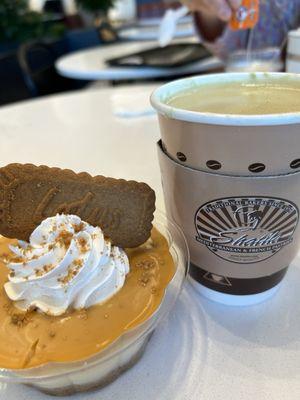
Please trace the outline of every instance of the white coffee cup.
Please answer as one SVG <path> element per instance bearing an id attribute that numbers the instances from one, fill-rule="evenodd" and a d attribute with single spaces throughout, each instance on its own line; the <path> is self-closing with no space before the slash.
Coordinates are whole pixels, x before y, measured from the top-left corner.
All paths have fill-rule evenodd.
<path id="1" fill-rule="evenodd" d="M 300 205 L 300 113 L 251 116 L 247 115 L 223 115 L 195 112 L 172 108 L 166 104 L 167 100 L 176 93 L 206 82 L 229 82 L 249 79 L 249 74 L 223 74 L 184 79 L 169 83 L 156 90 L 150 100 L 158 112 L 162 138 L 158 146 L 158 151 L 167 212 L 183 229 L 189 245 L 192 263 L 190 273 L 198 290 L 206 296 L 223 303 L 243 305 L 256 303 L 270 297 L 277 289 L 298 250 L 300 239 L 299 209 Z M 269 74 L 268 79 L 294 79 L 300 82 L 298 75 Z M 179 150 L 186 156 L 186 160 L 176 158 Z M 258 74 L 254 79 L 263 80 L 262 74 Z"/>

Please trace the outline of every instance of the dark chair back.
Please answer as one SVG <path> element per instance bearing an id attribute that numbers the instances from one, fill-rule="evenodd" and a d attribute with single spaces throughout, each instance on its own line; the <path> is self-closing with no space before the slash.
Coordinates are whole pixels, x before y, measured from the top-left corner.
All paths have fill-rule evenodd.
<path id="1" fill-rule="evenodd" d="M 18 53 L 18 59 L 22 70 L 24 81 L 32 96 L 38 96 L 61 92 L 82 88 L 85 85 L 80 81 L 70 79 L 60 76 L 56 71 L 55 66 L 55 62 L 58 57 L 53 48 L 50 44 L 43 42 L 29 42 L 20 46 Z"/>
<path id="2" fill-rule="evenodd" d="M 82 29 L 70 30 L 65 33 L 65 39 L 67 48 L 69 52 L 81 50 L 100 45 L 101 41 L 98 32 L 95 28 L 85 28 L 87 29 Z"/>
<path id="3" fill-rule="evenodd" d="M 47 13 L 63 14 L 64 12 L 64 10 L 63 5 L 61 0 L 46 0 L 45 5 L 44 3 L 43 11 Z"/>
<path id="4" fill-rule="evenodd" d="M 16 51 L 8 51 L 10 52 L 0 53 L 0 105 L 8 104 L 14 102 L 26 99 L 31 97 L 27 87 L 24 82 L 21 69 L 17 58 Z"/>

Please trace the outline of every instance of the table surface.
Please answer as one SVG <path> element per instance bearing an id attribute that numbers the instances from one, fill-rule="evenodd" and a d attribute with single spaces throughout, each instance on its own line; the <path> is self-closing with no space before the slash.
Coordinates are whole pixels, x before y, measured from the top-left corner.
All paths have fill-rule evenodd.
<path id="1" fill-rule="evenodd" d="M 271 299 L 263 304 L 246 308 L 222 306 L 200 297 L 188 282 L 174 309 L 167 319 L 158 327 L 141 361 L 116 381 L 99 392 L 77 395 L 71 398 L 78 400 L 143 400 L 285 400 L 300 400 L 300 260 L 299 256 L 294 262 L 277 294 Z M 71 168 L 75 170 L 123 178 L 142 180 L 150 184 L 157 191 L 158 207 L 164 207 L 155 144 L 159 136 L 158 124 L 155 116 L 124 118 L 117 117 L 121 95 L 123 108 L 131 103 L 138 90 L 144 93 L 144 108 L 148 107 L 147 98 L 153 86 L 138 87 L 80 92 L 26 102 L 0 109 L 0 145 L 1 163 L 24 162 Z M 32 389 L 14 385 L 0 384 L 0 400 L 46 400 L 50 398 Z"/>
<path id="2" fill-rule="evenodd" d="M 135 25 L 142 27 L 157 27 L 159 26 L 161 22 L 163 17 L 152 17 L 147 18 L 143 18 L 141 20 L 140 18 L 135 21 L 133 21 Z M 177 25 L 181 26 L 180 25 L 193 22 L 193 16 L 190 14 L 183 17 L 178 21 L 177 20 Z"/>
<path id="3" fill-rule="evenodd" d="M 148 40 L 157 40 L 159 32 L 159 25 L 155 26 L 140 26 L 126 27 L 122 28 L 118 31 L 118 35 L 120 39 L 125 40 L 135 40 L 139 41 L 139 40 L 143 41 Z M 193 21 L 190 21 L 185 23 L 177 24 L 176 29 L 174 33 L 174 38 L 183 38 L 195 36 L 196 33 Z"/>
<path id="4" fill-rule="evenodd" d="M 56 68 L 59 73 L 64 76 L 70 78 L 86 80 L 127 80 L 134 79 L 134 80 L 155 78 L 193 74 L 223 67 L 222 63 L 218 58 L 214 57 L 209 58 L 203 61 L 196 62 L 185 66 L 173 68 L 134 67 L 112 67 L 107 65 L 105 61 L 108 59 L 125 55 L 153 48 L 158 46 L 157 41 L 149 42 L 142 41 L 140 42 L 126 42 L 110 45 L 100 46 L 90 49 L 78 51 L 61 57 L 56 61 Z M 186 41 L 176 40 L 172 43 L 181 43 Z M 189 39 L 188 42 L 193 42 L 197 39 Z"/>

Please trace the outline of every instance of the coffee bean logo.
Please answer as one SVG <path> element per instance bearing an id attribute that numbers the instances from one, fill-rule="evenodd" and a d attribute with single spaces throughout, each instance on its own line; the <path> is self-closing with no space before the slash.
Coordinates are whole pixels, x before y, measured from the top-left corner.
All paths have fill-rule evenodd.
<path id="1" fill-rule="evenodd" d="M 265 168 L 266 168 L 264 164 L 260 163 L 255 163 L 253 164 L 252 164 L 248 167 L 249 171 L 255 173 L 259 173 L 265 170 Z"/>
<path id="2" fill-rule="evenodd" d="M 219 170 L 221 167 L 222 166 L 221 163 L 215 160 L 210 160 L 206 162 L 207 167 L 213 170 Z"/>
<path id="3" fill-rule="evenodd" d="M 186 158 L 185 154 L 181 153 L 182 152 L 177 152 L 177 157 L 180 161 L 185 162 L 187 158 Z"/>
<path id="4" fill-rule="evenodd" d="M 295 169 L 299 168 L 300 166 L 300 159 L 297 159 L 293 160 L 290 164 L 290 168 Z"/>

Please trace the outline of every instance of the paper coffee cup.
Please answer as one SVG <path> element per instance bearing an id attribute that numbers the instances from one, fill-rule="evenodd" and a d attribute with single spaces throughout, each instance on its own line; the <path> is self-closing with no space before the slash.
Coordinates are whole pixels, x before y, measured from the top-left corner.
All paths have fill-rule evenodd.
<path id="1" fill-rule="evenodd" d="M 267 79 L 300 81 L 300 76 L 295 74 L 269 73 L 257 73 L 253 74 L 243 73 L 227 73 L 223 74 L 206 75 L 178 80 L 164 85 L 154 91 L 150 101 L 158 113 L 162 142 L 166 153 L 177 162 L 183 165 L 209 172 L 216 172 L 220 174 L 239 175 L 273 175 L 293 172 L 300 167 L 300 113 L 291 114 L 257 115 L 257 116 L 214 114 L 189 111 L 174 108 L 166 104 L 167 99 L 183 91 L 210 83 L 241 82 L 260 83 Z"/>
<path id="2" fill-rule="evenodd" d="M 300 238 L 299 218 L 300 196 L 300 113 L 249 116 L 243 115 L 228 115 L 194 112 L 172 108 L 166 104 L 167 99 L 182 91 L 206 83 L 245 81 L 252 79 L 259 81 L 265 79 L 266 74 L 255 74 L 255 78 L 249 74 L 221 74 L 185 79 L 169 83 L 156 90 L 151 98 L 152 104 L 158 111 L 162 140 L 159 144 L 158 150 L 167 214 L 181 226 L 186 236 L 190 250 L 192 264 L 189 272 L 201 293 L 213 299 L 228 304 L 251 304 L 261 301 L 273 294 L 283 278 L 289 265 L 298 252 Z M 300 75 L 269 73 L 268 78 L 300 81 Z"/>
<path id="3" fill-rule="evenodd" d="M 239 177 L 227 175 L 213 174 L 182 166 L 164 153 L 160 141 L 158 150 L 167 214 L 180 225 L 187 239 L 191 256 L 190 276 L 209 290 L 244 298 L 232 299 L 232 304 L 257 302 L 278 285 L 284 276 L 290 263 L 297 254 L 300 238 L 299 214 L 300 200 L 300 172 L 285 175 L 260 177 Z"/>

